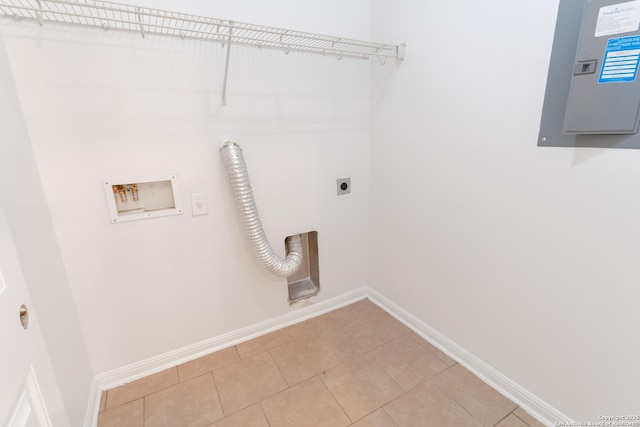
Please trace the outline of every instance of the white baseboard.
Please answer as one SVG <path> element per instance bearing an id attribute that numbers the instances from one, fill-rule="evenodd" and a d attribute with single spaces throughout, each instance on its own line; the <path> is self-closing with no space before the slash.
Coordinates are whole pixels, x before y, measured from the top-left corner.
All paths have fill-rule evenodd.
<path id="1" fill-rule="evenodd" d="M 415 332 L 472 372 L 503 395 L 517 404 L 545 425 L 553 426 L 560 422 L 571 423 L 571 419 L 496 370 L 433 328 L 371 288 L 363 287 L 350 292 L 300 308 L 277 317 L 179 349 L 97 375 L 91 389 L 90 403 L 87 413 L 85 427 L 96 427 L 102 390 L 113 388 L 231 346 L 336 309 L 367 297 Z"/>
<path id="2" fill-rule="evenodd" d="M 570 425 L 571 419 L 499 372 L 486 363 L 416 317 L 371 288 L 367 288 L 367 297 L 394 317 L 456 361 L 472 372 L 492 387 L 518 405 L 545 425 L 554 427 L 558 423 L 566 423 L 563 425 Z"/>
<path id="3" fill-rule="evenodd" d="M 84 427 L 95 427 L 97 426 L 100 407 L 101 402 L 102 392 L 98 384 L 98 381 L 94 378 L 91 385 L 90 390 L 86 414 L 85 418 Z"/>
<path id="4" fill-rule="evenodd" d="M 296 308 L 292 311 L 277 317 L 216 337 L 119 368 L 96 375 L 97 382 L 101 391 L 110 389 L 189 361 L 279 329 L 336 309 L 367 297 L 367 287 L 362 287 L 353 291 L 300 308 Z"/>

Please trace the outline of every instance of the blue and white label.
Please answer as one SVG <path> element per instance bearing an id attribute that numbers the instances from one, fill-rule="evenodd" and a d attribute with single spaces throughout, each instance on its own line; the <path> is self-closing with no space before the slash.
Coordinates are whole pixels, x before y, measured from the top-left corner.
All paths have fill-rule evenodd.
<path id="1" fill-rule="evenodd" d="M 609 39 L 607 45 L 602 67 L 599 78 L 598 83 L 609 83 L 634 82 L 637 74 L 640 57 L 640 36 L 629 36 Z"/>

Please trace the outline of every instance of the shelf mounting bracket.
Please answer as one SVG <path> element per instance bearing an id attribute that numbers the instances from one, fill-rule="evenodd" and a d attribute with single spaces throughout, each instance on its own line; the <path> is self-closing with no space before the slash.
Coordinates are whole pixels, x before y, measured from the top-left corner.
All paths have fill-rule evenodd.
<path id="1" fill-rule="evenodd" d="M 404 60 L 405 56 L 406 43 L 402 43 L 397 46 L 397 54 L 396 56 L 398 60 Z"/>
<path id="2" fill-rule="evenodd" d="M 40 27 L 43 27 L 43 10 L 42 5 L 40 0 L 37 0 L 38 11 L 36 13 L 36 18 L 38 23 Z"/>
<path id="3" fill-rule="evenodd" d="M 141 36 L 144 40 L 145 37 L 145 34 L 143 22 L 142 13 L 142 8 L 138 7 L 136 7 L 137 14 L 137 19 L 139 24 L 139 28 L 141 35 Z"/>
<path id="4" fill-rule="evenodd" d="M 226 91 L 227 87 L 228 73 L 231 46 L 234 21 L 229 21 L 229 30 L 226 49 L 226 57 L 224 73 L 222 92 L 222 105 L 225 106 L 227 105 Z"/>

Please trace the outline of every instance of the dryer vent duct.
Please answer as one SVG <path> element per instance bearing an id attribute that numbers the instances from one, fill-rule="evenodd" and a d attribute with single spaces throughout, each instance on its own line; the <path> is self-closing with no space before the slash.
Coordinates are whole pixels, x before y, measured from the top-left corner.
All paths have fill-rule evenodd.
<path id="1" fill-rule="evenodd" d="M 301 235 L 288 236 L 285 241 L 287 254 L 286 258 L 279 257 L 273 250 L 266 237 L 259 217 L 242 151 L 239 145 L 231 141 L 225 141 L 220 150 L 237 208 L 253 251 L 258 260 L 271 272 L 282 277 L 288 277 L 296 273 L 302 264 L 303 256 L 303 251 Z"/>

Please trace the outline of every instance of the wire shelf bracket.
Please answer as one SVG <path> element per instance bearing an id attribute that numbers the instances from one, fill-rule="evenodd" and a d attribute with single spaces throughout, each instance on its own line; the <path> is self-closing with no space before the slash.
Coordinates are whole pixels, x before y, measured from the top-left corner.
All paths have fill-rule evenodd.
<path id="1" fill-rule="evenodd" d="M 46 22 L 62 23 L 139 32 L 144 39 L 147 34 L 157 34 L 218 42 L 226 47 L 226 57 L 222 95 L 222 104 L 227 105 L 226 93 L 231 44 L 245 45 L 282 50 L 287 54 L 293 51 L 335 56 L 338 60 L 344 57 L 365 59 L 378 58 L 383 65 L 388 59 L 403 60 L 405 53 L 405 44 L 396 45 L 378 43 L 264 26 L 168 11 L 106 1 L 92 0 L 0 0 L 0 17 L 5 16 L 17 19 L 34 20 L 41 26 Z"/>

